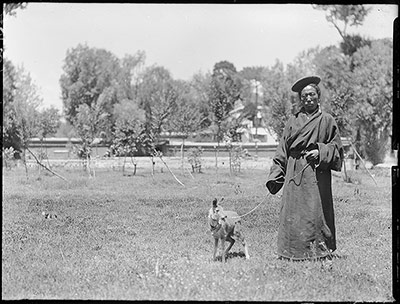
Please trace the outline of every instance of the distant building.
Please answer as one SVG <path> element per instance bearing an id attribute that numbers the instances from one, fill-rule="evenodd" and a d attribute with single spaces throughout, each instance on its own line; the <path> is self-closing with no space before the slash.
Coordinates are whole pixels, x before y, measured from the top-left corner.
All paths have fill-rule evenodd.
<path id="1" fill-rule="evenodd" d="M 257 116 L 256 118 L 259 122 L 259 126 L 255 127 L 252 121 L 248 119 L 244 119 L 241 123 L 242 127 L 238 131 L 241 135 L 241 139 L 243 143 L 258 142 L 266 143 L 271 144 L 278 144 L 277 140 L 277 135 L 273 132 L 267 128 L 263 122 L 261 113 L 263 108 L 260 104 L 257 107 Z M 238 119 L 243 112 L 244 108 L 243 101 L 240 99 L 235 102 L 234 109 L 229 113 L 234 119 Z"/>
<path id="2" fill-rule="evenodd" d="M 257 130 L 254 126 L 250 128 L 242 128 L 240 129 L 241 137 L 243 143 L 254 142 L 259 142 L 271 144 L 278 144 L 277 140 L 276 139 L 276 134 L 263 127 L 258 127 Z"/>

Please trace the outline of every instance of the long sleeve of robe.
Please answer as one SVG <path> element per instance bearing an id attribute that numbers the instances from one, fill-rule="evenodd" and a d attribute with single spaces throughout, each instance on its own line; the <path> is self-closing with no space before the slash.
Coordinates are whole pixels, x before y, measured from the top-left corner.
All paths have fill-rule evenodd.
<path id="1" fill-rule="evenodd" d="M 266 185 L 271 193 L 275 194 L 283 187 L 282 201 L 278 234 L 278 256 L 293 259 L 305 259 L 322 257 L 336 249 L 336 239 L 331 182 L 331 170 L 340 171 L 343 157 L 343 149 L 336 122 L 332 116 L 319 110 L 314 114 L 310 118 L 302 111 L 291 117 L 287 123 L 277 149 Z M 319 149 L 319 157 L 317 162 L 309 164 L 304 157 L 304 151 Z"/>

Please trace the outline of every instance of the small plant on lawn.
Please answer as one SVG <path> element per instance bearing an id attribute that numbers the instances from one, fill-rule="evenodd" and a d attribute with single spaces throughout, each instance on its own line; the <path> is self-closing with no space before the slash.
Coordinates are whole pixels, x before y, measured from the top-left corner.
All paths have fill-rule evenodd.
<path id="1" fill-rule="evenodd" d="M 111 97 L 106 94 L 101 94 L 97 100 L 90 105 L 83 103 L 77 109 L 77 113 L 73 120 L 73 125 L 82 142 L 78 152 L 87 157 L 85 163 L 89 177 L 95 177 L 95 170 L 91 166 L 91 154 L 93 145 L 95 145 L 97 141 L 97 136 L 101 136 L 102 130 L 109 127 L 109 123 L 108 118 L 109 114 L 106 109 L 107 100 Z"/>
<path id="2" fill-rule="evenodd" d="M 78 157 L 78 158 L 82 160 L 82 162 L 83 170 L 88 172 L 89 176 L 91 176 L 91 174 L 90 159 L 92 150 L 90 146 L 84 143 L 80 145 L 74 145 L 74 149 L 75 153 Z"/>
<path id="3" fill-rule="evenodd" d="M 243 146 L 237 146 L 232 149 L 232 168 L 234 172 L 240 172 L 242 159 L 245 157 L 246 151 L 241 147 Z"/>
<path id="4" fill-rule="evenodd" d="M 190 164 L 192 168 L 192 169 L 193 174 L 196 170 L 199 173 L 201 173 L 201 169 L 202 161 L 201 157 L 204 150 L 200 147 L 196 147 L 198 148 L 190 148 L 188 151 L 188 161 Z"/>
<path id="5" fill-rule="evenodd" d="M 234 141 L 235 137 L 231 135 L 230 136 L 226 136 L 224 139 L 226 148 L 228 150 L 229 154 L 229 158 L 230 170 L 231 174 L 234 173 L 240 172 L 241 162 L 244 157 L 245 157 L 246 153 L 246 152 L 242 147 L 241 145 L 234 145 L 233 141 Z"/>

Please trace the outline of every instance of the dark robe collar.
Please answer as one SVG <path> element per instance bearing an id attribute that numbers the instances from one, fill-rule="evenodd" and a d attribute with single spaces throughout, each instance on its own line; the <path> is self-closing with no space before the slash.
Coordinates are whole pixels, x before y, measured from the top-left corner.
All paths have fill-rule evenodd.
<path id="1" fill-rule="evenodd" d="M 320 106 L 318 106 L 316 110 L 313 113 L 309 114 L 305 111 L 304 107 L 300 107 L 302 108 L 296 113 L 295 114 L 295 115 L 297 118 L 300 113 L 307 115 L 310 119 L 315 115 L 319 113 L 322 113 Z"/>
<path id="2" fill-rule="evenodd" d="M 309 126 L 315 127 L 320 120 L 322 115 L 322 112 L 319 106 L 312 114 L 309 114 L 309 119 L 293 134 L 287 138 L 286 145 L 287 143 L 288 152 L 292 144 L 298 136 L 302 136 L 300 135 L 311 127 Z M 297 118 L 300 113 L 304 113 L 304 115 L 307 115 L 303 108 L 302 107 L 303 111 L 301 109 L 297 114 L 296 112 L 296 116 Z"/>

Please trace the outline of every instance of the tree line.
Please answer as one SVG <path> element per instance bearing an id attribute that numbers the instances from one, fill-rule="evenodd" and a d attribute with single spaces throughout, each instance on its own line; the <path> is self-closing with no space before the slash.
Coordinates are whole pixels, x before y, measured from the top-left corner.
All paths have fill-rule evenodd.
<path id="1" fill-rule="evenodd" d="M 298 97 L 290 91 L 291 86 L 297 79 L 306 75 L 315 74 L 321 77 L 322 102 L 321 107 L 335 117 L 342 136 L 350 137 L 362 156 L 370 160 L 374 165 L 382 162 L 389 145 L 392 119 L 392 68 L 393 44 L 391 39 L 372 40 L 358 35 L 351 35 L 346 32 L 347 27 L 362 23 L 369 11 L 361 5 L 329 5 L 314 7 L 326 11 L 327 20 L 335 26 L 343 40 L 338 46 L 316 47 L 301 52 L 292 63 L 285 65 L 277 59 L 272 66 L 259 66 L 245 67 L 240 71 L 229 61 L 216 62 L 211 72 L 198 72 L 188 80 L 178 80 L 173 78 L 169 70 L 159 65 L 145 66 L 146 53 L 141 51 L 119 58 L 106 49 L 90 47 L 86 44 L 80 44 L 67 51 L 60 80 L 64 117 L 73 128 L 75 135 L 82 139 L 81 155 L 89 157 L 95 138 L 101 137 L 109 145 L 115 155 L 150 154 L 154 149 L 162 132 L 178 132 L 186 137 L 195 131 L 208 130 L 219 144 L 225 138 L 235 141 L 240 140 L 239 128 L 245 119 L 255 122 L 259 111 L 264 119 L 264 124 L 280 137 L 285 123 L 289 116 L 298 110 Z M 61 114 L 53 108 L 38 111 L 41 98 L 31 77 L 22 67 L 16 67 L 4 57 L 3 68 L 3 149 L 12 147 L 23 154 L 31 137 L 45 137 L 56 132 L 59 127 Z M 245 107 L 239 116 L 229 115 L 239 99 Z"/>

